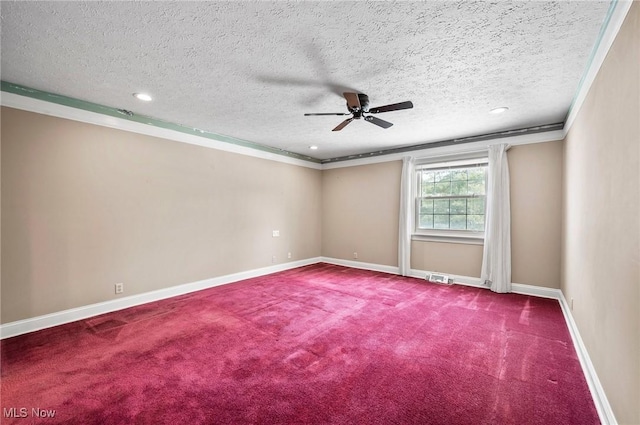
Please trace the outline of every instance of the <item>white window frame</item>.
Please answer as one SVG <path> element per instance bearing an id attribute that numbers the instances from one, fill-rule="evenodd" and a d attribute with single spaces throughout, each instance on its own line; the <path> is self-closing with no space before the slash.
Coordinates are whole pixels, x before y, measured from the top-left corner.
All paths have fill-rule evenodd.
<path id="1" fill-rule="evenodd" d="M 417 160 L 412 177 L 413 227 L 412 240 L 459 243 L 483 245 L 484 241 L 484 231 L 478 231 L 447 229 L 419 229 L 418 225 L 419 221 L 419 208 L 418 179 L 421 170 L 430 169 L 438 169 L 455 168 L 467 166 L 488 165 L 488 157 L 486 151 L 479 153 L 477 152 L 465 155 L 458 155 L 451 157 L 428 158 Z M 486 218 L 486 201 L 485 203 L 485 220 Z"/>

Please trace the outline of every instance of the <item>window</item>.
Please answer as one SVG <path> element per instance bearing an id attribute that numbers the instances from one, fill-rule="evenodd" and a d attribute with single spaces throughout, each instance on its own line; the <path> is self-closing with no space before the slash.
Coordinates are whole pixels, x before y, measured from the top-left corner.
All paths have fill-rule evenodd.
<path id="1" fill-rule="evenodd" d="M 484 232 L 487 171 L 487 158 L 425 164 L 416 166 L 415 230 L 417 234 L 434 235 L 446 235 L 452 237 L 470 237 L 481 238 Z"/>

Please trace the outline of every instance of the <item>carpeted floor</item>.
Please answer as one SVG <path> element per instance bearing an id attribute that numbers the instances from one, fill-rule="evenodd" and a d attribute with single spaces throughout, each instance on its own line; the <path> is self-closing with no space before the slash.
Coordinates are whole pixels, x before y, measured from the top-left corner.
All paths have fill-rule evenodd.
<path id="1" fill-rule="evenodd" d="M 316 264 L 149 304 L 1 341 L 3 423 L 142 424 L 589 424 L 600 423 L 557 301 L 511 294 L 500 295 L 472 287 L 435 285 L 421 280 L 324 264 Z M 34 409 L 55 414 L 53 418 L 36 418 Z"/>

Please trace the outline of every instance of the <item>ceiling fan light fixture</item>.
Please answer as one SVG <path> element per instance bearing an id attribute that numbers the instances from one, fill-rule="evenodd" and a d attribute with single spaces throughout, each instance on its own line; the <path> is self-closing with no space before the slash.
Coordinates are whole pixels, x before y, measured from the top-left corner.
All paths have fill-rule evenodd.
<path id="1" fill-rule="evenodd" d="M 153 100 L 153 99 L 150 95 L 143 93 L 134 93 L 133 96 L 142 101 L 148 102 Z"/>
<path id="2" fill-rule="evenodd" d="M 501 107 L 499 107 L 491 109 L 490 112 L 490 113 L 495 114 L 500 114 L 505 112 L 509 110 L 509 108 L 505 106 Z"/>
<path id="3" fill-rule="evenodd" d="M 309 146 L 309 149 L 312 150 L 317 150 L 318 148 L 318 146 L 314 145 Z"/>

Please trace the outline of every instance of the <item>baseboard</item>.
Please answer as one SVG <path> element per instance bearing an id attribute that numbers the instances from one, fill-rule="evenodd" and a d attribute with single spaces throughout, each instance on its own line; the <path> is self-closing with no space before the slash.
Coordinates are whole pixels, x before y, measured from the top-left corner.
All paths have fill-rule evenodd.
<path id="1" fill-rule="evenodd" d="M 475 287 L 482 288 L 489 288 L 483 284 L 479 278 L 472 277 L 441 272 L 412 269 L 411 268 L 409 276 L 424 279 L 425 279 L 428 274 L 435 273 L 442 273 L 447 275 L 451 279 L 453 279 L 453 283 L 459 285 Z"/>
<path id="2" fill-rule="evenodd" d="M 328 257 L 321 257 L 321 261 L 325 263 L 344 266 L 348 267 L 388 273 L 393 274 L 400 274 L 398 266 L 392 266 L 369 263 L 351 260 L 347 260 Z M 454 279 L 454 283 L 457 284 L 476 287 L 487 288 L 487 286 L 481 283 L 479 278 L 457 275 L 448 274 L 450 278 Z M 431 271 L 420 270 L 414 269 L 410 269 L 408 277 L 410 277 L 424 280 L 427 274 L 432 273 Z"/>
<path id="3" fill-rule="evenodd" d="M 201 290 L 290 269 L 320 262 L 320 257 L 280 264 L 272 266 L 221 276 L 171 287 L 136 295 L 116 299 L 26 319 L 0 325 L 0 339 L 7 338 L 84 319 L 98 315 L 112 312 L 139 305 Z"/>
<path id="4" fill-rule="evenodd" d="M 577 325 L 574 320 L 569 305 L 566 300 L 563 293 L 560 291 L 559 301 L 566 322 L 584 374 L 602 425 L 614 425 L 618 424 L 610 404 L 592 363 L 585 345 L 580 335 Z"/>
<path id="5" fill-rule="evenodd" d="M 534 296 L 538 297 L 555 299 L 560 300 L 562 293 L 560 289 L 543 287 L 539 286 L 529 285 L 524 284 L 512 283 L 512 288 L 511 292 L 517 294 Z"/>
<path id="6" fill-rule="evenodd" d="M 320 261 L 326 263 L 335 265 L 339 265 L 348 267 L 360 269 L 383 272 L 393 274 L 399 274 L 399 268 L 396 266 L 392 266 L 369 263 L 351 260 L 346 260 L 329 257 L 320 257 Z"/>

